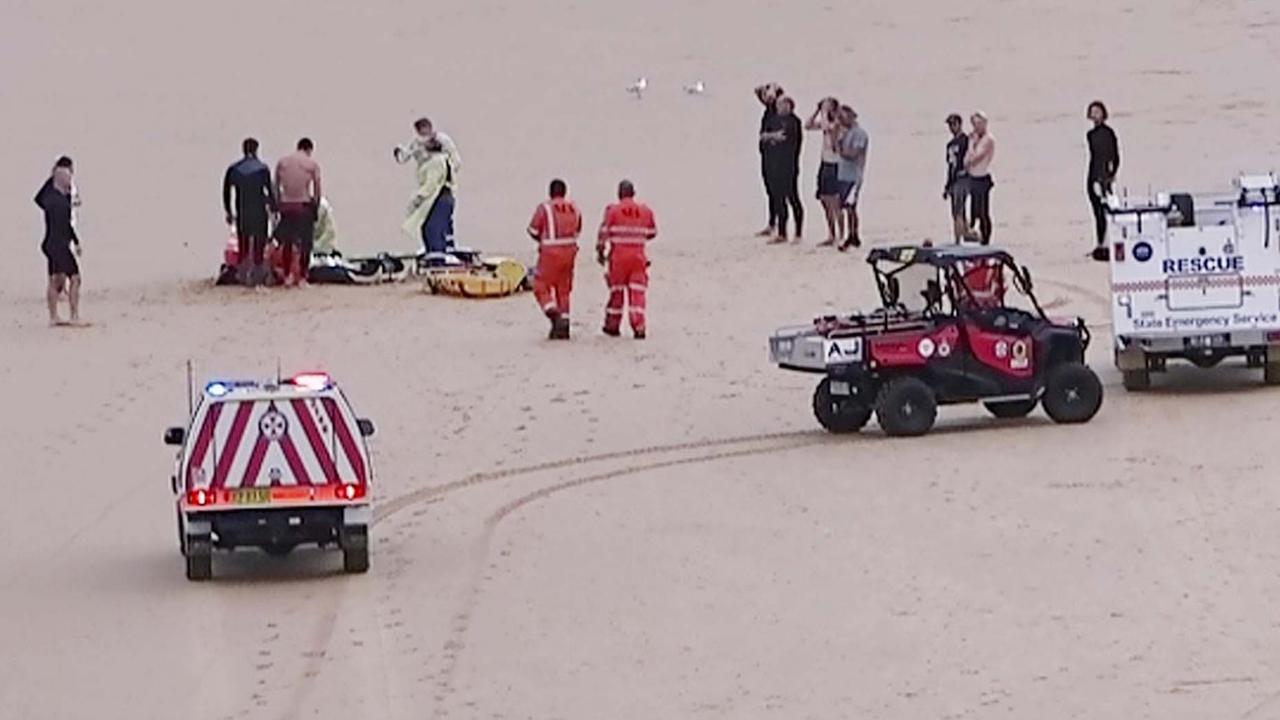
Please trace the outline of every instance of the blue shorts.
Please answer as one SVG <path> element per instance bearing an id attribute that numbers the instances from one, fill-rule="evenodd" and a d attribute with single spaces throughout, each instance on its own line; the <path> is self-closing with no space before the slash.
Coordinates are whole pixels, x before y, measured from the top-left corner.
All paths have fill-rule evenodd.
<path id="1" fill-rule="evenodd" d="M 841 187 L 838 178 L 838 166 L 834 163 L 823 162 L 820 166 L 818 174 L 816 194 L 818 198 L 839 196 L 841 193 Z"/>

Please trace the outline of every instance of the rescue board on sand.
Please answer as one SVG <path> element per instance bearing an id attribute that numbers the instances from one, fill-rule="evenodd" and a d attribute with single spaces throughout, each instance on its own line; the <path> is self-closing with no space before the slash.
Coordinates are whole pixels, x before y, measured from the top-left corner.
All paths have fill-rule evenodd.
<path id="1" fill-rule="evenodd" d="M 528 289 L 527 270 L 523 264 L 509 258 L 486 258 L 481 266 L 427 270 L 424 275 L 424 292 L 470 298 L 504 297 Z"/>

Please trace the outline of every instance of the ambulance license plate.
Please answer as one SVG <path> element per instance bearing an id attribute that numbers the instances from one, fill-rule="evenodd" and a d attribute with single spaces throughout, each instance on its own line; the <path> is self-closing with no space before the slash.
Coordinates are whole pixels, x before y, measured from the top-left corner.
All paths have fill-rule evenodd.
<path id="1" fill-rule="evenodd" d="M 246 488 L 231 490 L 231 502 L 238 504 L 268 504 L 271 500 L 271 490 L 268 488 Z"/>
<path id="2" fill-rule="evenodd" d="M 1188 337 L 1185 341 L 1186 346 L 1193 348 L 1211 348 L 1224 347 L 1229 344 L 1229 335 L 1225 334 L 1212 334 Z"/>

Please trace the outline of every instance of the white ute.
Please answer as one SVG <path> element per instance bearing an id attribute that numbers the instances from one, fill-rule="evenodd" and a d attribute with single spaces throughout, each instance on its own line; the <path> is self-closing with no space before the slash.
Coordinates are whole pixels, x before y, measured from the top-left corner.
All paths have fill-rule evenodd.
<path id="1" fill-rule="evenodd" d="M 212 550 L 259 547 L 271 554 L 286 555 L 300 544 L 335 545 L 343 551 L 345 572 L 362 573 L 369 568 L 368 528 L 372 518 L 369 489 L 373 471 L 365 441 L 375 431 L 370 420 L 357 418 L 338 386 L 324 373 L 305 373 L 289 379 L 262 383 L 250 381 L 211 381 L 204 388 L 187 427 L 168 428 L 164 442 L 180 447 L 172 482 L 177 507 L 179 542 L 190 581 L 212 578 Z"/>
<path id="2" fill-rule="evenodd" d="M 1167 359 L 1182 358 L 1200 367 L 1210 368 L 1230 356 L 1244 356 L 1250 367 L 1263 367 L 1266 384 L 1280 384 L 1280 182 L 1274 174 L 1238 177 L 1233 191 L 1215 194 L 1163 193 L 1151 199 L 1115 198 L 1109 199 L 1112 301 L 1116 365 L 1122 371 L 1124 388 L 1133 391 L 1150 388 L 1150 373 L 1164 370 Z"/>

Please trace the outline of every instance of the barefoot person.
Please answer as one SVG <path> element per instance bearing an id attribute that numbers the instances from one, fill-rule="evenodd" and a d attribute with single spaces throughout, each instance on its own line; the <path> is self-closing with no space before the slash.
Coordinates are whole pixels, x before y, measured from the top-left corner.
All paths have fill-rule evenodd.
<path id="1" fill-rule="evenodd" d="M 841 106 L 839 117 L 842 129 L 837 149 L 839 157 L 837 175 L 840 191 L 840 200 L 844 215 L 847 234 L 839 247 L 841 251 L 860 246 L 858 206 L 858 202 L 864 181 L 865 169 L 869 138 L 866 132 L 857 121 L 857 114 L 850 106 Z"/>
<path id="2" fill-rule="evenodd" d="M 243 157 L 225 171 L 222 193 L 222 201 L 227 224 L 235 228 L 237 238 L 238 258 L 236 277 L 241 284 L 253 286 L 265 282 L 267 274 L 264 263 L 264 254 L 268 238 L 269 216 L 276 206 L 270 168 L 258 159 L 259 142 L 253 138 L 247 138 L 242 143 Z"/>
<path id="3" fill-rule="evenodd" d="M 964 164 L 969 142 L 968 136 L 964 131 L 962 118 L 959 114 L 953 113 L 946 118 L 946 124 L 951 134 L 951 138 L 946 145 L 946 155 L 947 175 L 944 183 L 943 198 L 950 201 L 950 210 L 953 223 L 953 240 L 958 244 L 967 235 L 969 227 L 967 205 L 969 193 L 968 186 L 968 174 Z"/>
<path id="4" fill-rule="evenodd" d="M 773 199 L 768 196 L 770 188 L 767 152 L 774 141 L 771 128 L 774 124 L 777 113 L 777 101 L 783 94 L 782 88 L 774 82 L 755 87 L 754 94 L 764 108 L 760 119 L 758 148 L 761 158 L 761 176 L 768 199 L 767 203 L 768 207 L 769 225 L 758 233 L 757 237 L 775 237 L 777 230 Z"/>
<path id="5" fill-rule="evenodd" d="M 72 164 L 70 158 L 61 157 L 55 166 L 50 177 L 42 186 L 34 198 L 35 202 L 43 211 L 45 230 L 41 248 L 47 260 L 48 282 L 46 294 L 49 322 L 51 326 L 62 325 L 58 312 L 59 299 L 64 290 L 67 294 L 70 308 L 70 323 L 76 325 L 80 323 L 79 307 L 81 280 L 77 257 L 80 253 L 80 242 L 72 221 Z"/>
<path id="6" fill-rule="evenodd" d="M 802 136 L 802 124 L 794 112 L 794 102 L 790 97 L 782 96 L 776 100 L 776 112 L 762 133 L 762 140 L 767 142 L 764 157 L 765 176 L 770 205 L 770 227 L 774 228 L 774 235 L 770 243 L 785 243 L 787 239 L 787 225 L 790 213 L 795 215 L 795 240 L 800 241 L 803 231 L 804 211 L 798 190 L 798 181 Z"/>
<path id="7" fill-rule="evenodd" d="M 320 165 L 312 158 L 315 143 L 304 137 L 298 141 L 295 153 L 279 160 L 276 167 L 276 187 L 280 218 L 276 233 L 283 247 L 283 259 L 286 272 L 285 286 L 305 285 L 311 258 L 314 235 L 314 226 L 322 193 Z"/>
<path id="8" fill-rule="evenodd" d="M 1090 255 L 1094 260 L 1105 261 L 1110 259 L 1109 249 L 1106 244 L 1107 222 L 1105 199 L 1111 192 L 1120 163 L 1118 140 L 1113 130 L 1107 123 L 1109 114 L 1105 104 L 1100 101 L 1094 101 L 1088 105 L 1087 115 L 1094 127 L 1087 132 L 1086 138 L 1089 150 L 1089 162 L 1087 176 L 1087 193 L 1093 213 L 1095 223 L 1096 245 Z"/>
<path id="9" fill-rule="evenodd" d="M 994 185 L 990 170 L 995 152 L 995 140 L 988 131 L 988 117 L 983 111 L 977 111 L 971 117 L 972 130 L 965 160 L 965 166 L 969 179 L 972 220 L 978 227 L 978 233 L 968 230 L 968 239 L 980 241 L 984 245 L 989 244 L 992 234 L 992 221 L 990 215 L 990 193 Z"/>
<path id="10" fill-rule="evenodd" d="M 817 107 L 805 125 L 806 130 L 822 132 L 821 161 L 818 174 L 816 195 L 823 207 L 828 229 L 828 238 L 818 246 L 833 246 L 843 234 L 843 216 L 841 212 L 840 188 L 837 178 L 839 158 L 836 148 L 842 129 L 838 117 L 840 105 L 835 97 L 827 97 L 820 101 Z"/>
<path id="11" fill-rule="evenodd" d="M 535 210 L 527 229 L 529 236 L 538 243 L 538 258 L 533 287 L 535 299 L 551 324 L 549 339 L 570 340 L 570 299 L 574 278 L 574 266 L 578 249 L 578 240 L 582 227 L 582 217 L 574 202 L 567 197 L 567 184 L 561 179 L 552 179 L 549 188 L 549 200 L 540 204 Z"/>

